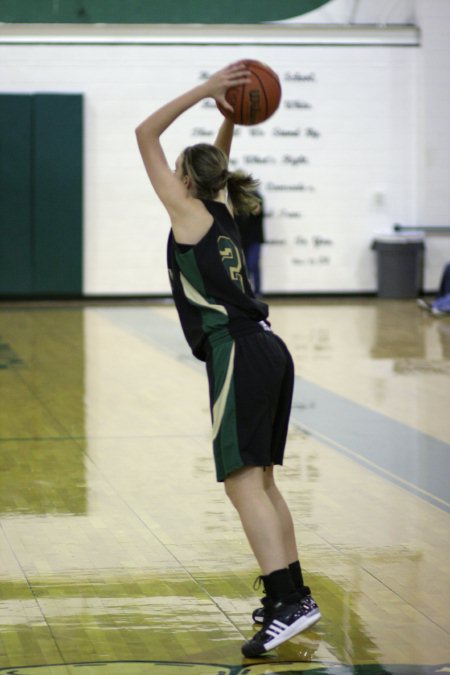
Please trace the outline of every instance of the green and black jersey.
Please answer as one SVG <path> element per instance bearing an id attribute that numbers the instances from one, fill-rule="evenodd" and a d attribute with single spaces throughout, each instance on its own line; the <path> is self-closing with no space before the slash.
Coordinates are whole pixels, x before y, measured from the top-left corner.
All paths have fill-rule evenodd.
<path id="1" fill-rule="evenodd" d="M 207 200 L 201 200 L 214 219 L 210 228 L 203 238 L 194 246 L 183 246 L 176 243 L 171 230 L 167 252 L 169 273 L 173 295 L 183 331 L 195 357 L 205 362 L 209 346 L 209 338 L 218 331 L 229 332 L 230 336 L 249 322 L 259 322 L 268 318 L 268 306 L 255 297 L 249 282 L 238 229 L 233 218 L 223 203 Z"/>
<path id="2" fill-rule="evenodd" d="M 256 299 L 249 283 L 238 229 L 226 206 L 218 202 L 202 200 L 213 217 L 213 223 L 203 238 L 195 246 L 184 246 L 176 243 L 171 232 L 168 244 L 168 264 L 173 294 L 184 333 L 195 357 L 206 362 L 212 422 L 212 437 L 217 479 L 222 482 L 231 473 L 245 466 L 269 466 L 273 464 L 282 464 L 287 433 L 292 398 L 294 371 L 292 359 L 287 348 L 279 337 L 273 334 L 267 322 L 268 308 L 266 304 Z"/>

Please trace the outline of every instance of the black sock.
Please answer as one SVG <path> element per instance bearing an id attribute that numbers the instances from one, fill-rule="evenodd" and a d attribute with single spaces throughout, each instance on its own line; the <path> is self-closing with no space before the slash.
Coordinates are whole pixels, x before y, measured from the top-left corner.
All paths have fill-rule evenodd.
<path id="1" fill-rule="evenodd" d="M 293 595 L 295 595 L 296 590 L 290 573 L 288 568 L 286 568 L 273 571 L 268 575 L 262 577 L 267 596 L 274 602 L 282 601 L 285 602 Z"/>
<path id="2" fill-rule="evenodd" d="M 293 582 L 295 589 L 300 592 L 304 596 L 309 595 L 310 591 L 309 587 L 305 586 L 302 573 L 301 566 L 299 560 L 297 560 L 289 565 L 289 569 Z"/>

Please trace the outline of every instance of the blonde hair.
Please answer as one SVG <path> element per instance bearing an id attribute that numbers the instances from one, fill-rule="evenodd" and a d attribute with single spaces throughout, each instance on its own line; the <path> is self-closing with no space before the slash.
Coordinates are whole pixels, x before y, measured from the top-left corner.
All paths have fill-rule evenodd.
<path id="1" fill-rule="evenodd" d="M 226 187 L 235 212 L 245 214 L 251 213 L 260 202 L 259 198 L 254 194 L 259 182 L 250 175 L 240 171 L 228 172 L 228 156 L 219 148 L 209 144 L 197 144 L 184 149 L 182 160 L 182 168 L 183 174 L 189 177 L 193 183 L 196 196 L 201 199 L 214 199 L 220 190 Z"/>

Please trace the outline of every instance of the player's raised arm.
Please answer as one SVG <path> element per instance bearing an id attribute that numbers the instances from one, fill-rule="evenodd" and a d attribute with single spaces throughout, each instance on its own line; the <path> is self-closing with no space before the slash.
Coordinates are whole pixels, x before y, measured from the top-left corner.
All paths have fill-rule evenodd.
<path id="1" fill-rule="evenodd" d="M 231 147 L 233 138 L 234 130 L 234 123 L 230 120 L 225 117 L 219 129 L 214 145 L 222 150 L 226 154 L 228 158 L 230 157 Z"/>
<path id="2" fill-rule="evenodd" d="M 160 142 L 160 137 L 167 128 L 182 114 L 204 98 L 212 97 L 225 108 L 232 109 L 225 98 L 226 91 L 229 87 L 244 83 L 248 80 L 248 72 L 244 64 L 239 62 L 230 65 L 214 74 L 205 82 L 191 89 L 164 105 L 144 120 L 136 129 L 136 133 L 139 149 L 149 178 L 158 196 L 171 215 L 183 208 L 183 203 L 187 197 L 185 188 L 177 175 L 169 165 Z"/>

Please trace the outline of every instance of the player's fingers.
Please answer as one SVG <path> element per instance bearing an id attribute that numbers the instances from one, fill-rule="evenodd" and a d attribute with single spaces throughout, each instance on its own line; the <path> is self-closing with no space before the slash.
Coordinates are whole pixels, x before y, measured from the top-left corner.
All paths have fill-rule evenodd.
<path id="1" fill-rule="evenodd" d="M 228 73 L 227 78 L 227 82 L 228 86 L 234 86 L 247 83 L 251 81 L 251 75 L 250 71 L 246 70 L 240 70 L 242 69 Z"/>
<path id="2" fill-rule="evenodd" d="M 231 112 L 234 112 L 234 109 L 232 105 L 226 100 L 225 95 L 220 96 L 216 97 L 216 101 L 225 109 Z"/>
<path id="3" fill-rule="evenodd" d="M 248 68 L 245 63 L 246 62 L 236 62 L 228 66 L 225 71 L 229 77 L 249 76 L 250 72 Z"/>

